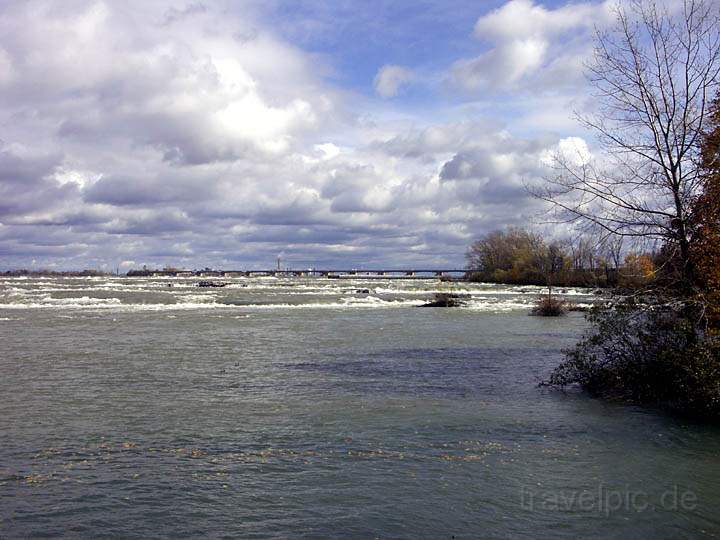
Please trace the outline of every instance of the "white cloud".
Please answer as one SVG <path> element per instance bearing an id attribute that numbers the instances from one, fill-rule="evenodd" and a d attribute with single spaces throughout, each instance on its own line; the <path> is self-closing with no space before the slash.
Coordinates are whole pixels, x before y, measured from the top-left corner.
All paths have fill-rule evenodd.
<path id="1" fill-rule="evenodd" d="M 593 156 L 586 141 L 582 138 L 578 137 L 566 137 L 558 141 L 557 144 L 543 152 L 540 157 L 540 161 L 545 165 L 552 165 L 556 159 L 560 159 L 574 166 L 581 166 L 590 162 Z"/>
<path id="2" fill-rule="evenodd" d="M 487 52 L 474 59 L 458 61 L 453 68 L 453 73 L 457 81 L 461 82 L 463 87 L 470 90 L 475 90 L 490 87 L 505 87 L 515 85 L 524 77 L 535 72 L 543 63 L 548 46 L 547 41 L 537 38 L 529 37 L 521 40 L 515 40 Z"/>
<path id="3" fill-rule="evenodd" d="M 322 153 L 322 159 L 331 159 L 337 156 L 341 153 L 341 149 L 333 143 L 314 144 L 314 149 Z"/>
<path id="4" fill-rule="evenodd" d="M 489 45 L 489 49 L 474 58 L 459 60 L 451 67 L 451 77 L 458 86 L 470 91 L 489 89 L 517 89 L 522 87 L 534 92 L 544 88 L 555 88 L 577 83 L 581 78 L 583 60 L 589 53 L 589 36 L 595 27 L 602 27 L 612 19 L 612 0 L 601 3 L 572 3 L 553 9 L 549 9 L 531 0 L 511 0 L 500 7 L 480 17 L 475 24 L 474 32 L 475 38 Z M 552 75 L 538 78 L 541 70 Z"/>
<path id="5" fill-rule="evenodd" d="M 569 3 L 555 9 L 548 9 L 542 5 L 537 4 L 532 0 L 511 0 L 502 6 L 479 18 L 474 27 L 475 34 L 479 39 L 497 41 L 512 41 L 530 36 L 540 37 L 556 35 L 572 29 L 583 28 L 592 28 L 596 24 L 611 16 L 612 3 L 608 1 L 600 4 L 587 2 L 579 3 Z"/>
<path id="6" fill-rule="evenodd" d="M 120 10 L 115 5 L 97 2 L 67 13 L 58 14 L 51 3 L 40 2 L 25 6 L 18 4 L 13 15 L 0 21 L 0 31 L 8 45 L 10 60 L 0 55 L 0 69 L 4 74 L 11 63 L 20 76 L 13 77 L 14 84 L 0 85 L 6 101 L 20 100 L 28 107 L 40 107 L 43 119 L 61 126 L 60 135 L 68 140 L 111 137 L 162 151 L 167 159 L 175 162 L 204 163 L 219 160 L 229 160 L 259 152 L 274 154 L 288 150 L 302 133 L 314 130 L 334 107 L 332 97 L 313 76 L 302 53 L 260 32 L 248 41 L 235 36 L 248 23 L 241 20 L 224 21 L 217 12 L 197 11 L 184 15 L 195 20 L 191 26 L 181 21 L 160 27 L 154 22 L 163 19 L 163 7 Z"/>
<path id="7" fill-rule="evenodd" d="M 405 67 L 397 65 L 386 65 L 380 68 L 374 80 L 374 85 L 376 93 L 383 98 L 388 98 L 395 97 L 400 91 L 402 87 L 414 80 L 415 76 L 413 71 Z"/>

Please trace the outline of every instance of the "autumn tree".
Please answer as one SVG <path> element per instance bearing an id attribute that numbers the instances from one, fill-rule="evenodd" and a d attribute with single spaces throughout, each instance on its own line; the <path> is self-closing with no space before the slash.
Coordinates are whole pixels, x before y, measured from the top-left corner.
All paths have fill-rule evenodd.
<path id="1" fill-rule="evenodd" d="M 696 200 L 693 218 L 694 231 L 691 254 L 696 276 L 700 298 L 709 324 L 716 333 L 720 328 L 720 96 L 714 101 L 709 118 L 709 127 L 703 138 L 700 164 L 703 175 L 703 194 Z"/>

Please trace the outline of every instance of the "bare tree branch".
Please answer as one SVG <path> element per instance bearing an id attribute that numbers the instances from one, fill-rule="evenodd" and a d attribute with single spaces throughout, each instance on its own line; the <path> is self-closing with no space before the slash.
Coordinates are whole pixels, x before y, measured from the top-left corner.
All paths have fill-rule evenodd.
<path id="1" fill-rule="evenodd" d="M 597 134 L 603 153 L 593 161 L 581 156 L 555 155 L 553 161 L 553 171 L 542 186 L 530 188 L 535 196 L 550 203 L 555 220 L 566 222 L 589 223 L 612 236 L 661 239 L 677 245 L 682 261 L 687 262 L 691 230 L 690 224 L 692 204 L 700 190 L 699 148 L 709 103 L 718 88 L 720 69 L 720 3 L 709 0 L 684 0 L 682 9 L 673 11 L 650 0 L 635 0 L 616 6 L 616 24 L 608 31 L 596 31 L 594 57 L 587 67 L 587 77 L 595 92 L 597 112 L 578 117 L 583 125 Z"/>

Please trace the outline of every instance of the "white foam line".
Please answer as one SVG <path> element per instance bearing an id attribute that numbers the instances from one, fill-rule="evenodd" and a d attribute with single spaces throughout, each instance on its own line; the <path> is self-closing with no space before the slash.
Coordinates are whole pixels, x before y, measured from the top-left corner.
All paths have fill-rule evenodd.
<path id="1" fill-rule="evenodd" d="M 77 303 L 57 304 L 35 303 L 29 303 L 25 304 L 0 304 L 0 309 L 16 310 L 29 309 L 63 310 L 110 311 L 166 311 L 176 310 L 236 308 L 239 307 L 234 305 L 211 303 L 186 303 L 164 304 L 123 304 L 119 303 L 107 304 L 89 304 Z"/>

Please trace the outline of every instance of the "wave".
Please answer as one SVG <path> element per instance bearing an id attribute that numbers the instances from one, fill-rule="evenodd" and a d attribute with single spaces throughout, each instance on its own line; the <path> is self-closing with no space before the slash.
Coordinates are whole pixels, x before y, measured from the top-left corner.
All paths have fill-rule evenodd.
<path id="1" fill-rule="evenodd" d="M 0 310 L 22 310 L 27 309 L 100 311 L 109 312 L 162 311 L 208 310 L 220 309 L 265 310 L 342 309 L 362 309 L 405 308 L 421 306 L 425 301 L 411 300 L 397 300 L 393 301 L 365 302 L 351 302 L 347 301 L 333 302 L 281 303 L 232 303 L 210 302 L 186 302 L 158 304 L 140 304 L 71 302 L 61 303 L 10 303 L 0 304 Z M 527 310 L 532 307 L 532 303 L 506 302 L 491 302 L 471 301 L 467 305 L 455 308 L 452 310 L 469 310 L 493 312 L 502 312 L 518 310 Z M 589 305 L 580 304 L 584 307 Z"/>
<path id="2" fill-rule="evenodd" d="M 0 279 L 0 309 L 35 309 L 115 311 L 164 311 L 221 309 L 266 310 L 309 309 L 362 309 L 403 308 L 419 306 L 431 299 L 434 294 L 452 292 L 469 296 L 465 306 L 453 309 L 495 312 L 530 309 L 540 294 L 546 294 L 547 287 L 503 285 L 479 283 L 456 283 L 444 285 L 434 281 L 391 279 L 384 280 L 372 279 L 324 280 L 316 278 L 294 279 L 267 277 L 239 278 L 217 278 L 228 286 L 218 289 L 197 289 L 197 278 L 87 278 Z M 586 307 L 597 297 L 592 289 L 572 288 L 554 288 L 555 294 L 559 297 Z M 53 297 L 58 292 L 63 298 Z"/>
<path id="3" fill-rule="evenodd" d="M 343 297 L 338 301 L 291 303 L 287 302 L 281 303 L 234 302 L 226 302 L 226 305 L 251 309 L 331 309 L 354 308 L 374 308 L 397 307 L 408 307 L 420 305 L 424 302 L 415 300 L 388 300 L 371 296 L 365 297 Z"/>
<path id="4" fill-rule="evenodd" d="M 122 303 L 119 298 L 95 298 L 86 296 L 66 298 L 54 298 L 49 296 L 42 299 L 44 304 L 55 305 L 89 305 L 93 306 L 104 305 L 118 305 Z"/>
<path id="5" fill-rule="evenodd" d="M 0 304 L 0 309 L 16 310 L 25 309 L 70 309 L 74 310 L 79 309 L 83 309 L 89 311 L 97 310 L 122 312 L 127 311 L 164 311 L 181 310 L 204 309 L 213 308 L 218 309 L 235 307 L 230 305 L 217 303 L 182 303 L 152 304 L 138 304 L 108 303 L 110 304 L 74 303 L 55 304 L 49 303 L 19 303 L 9 304 Z"/>

